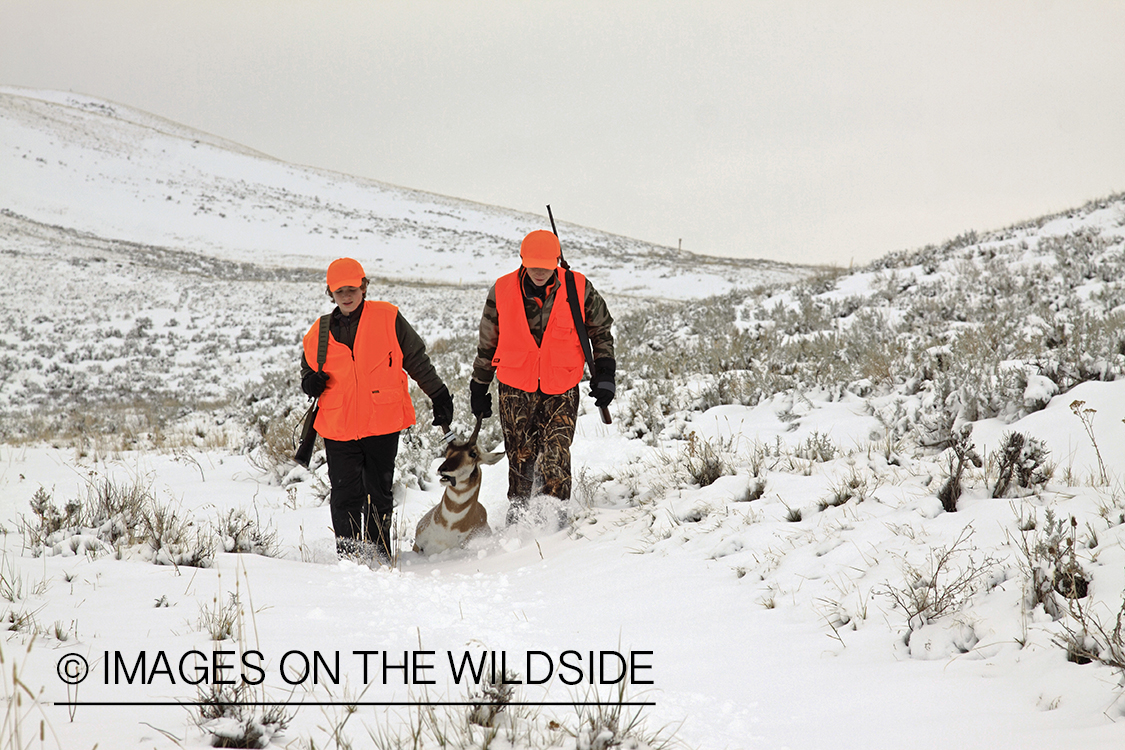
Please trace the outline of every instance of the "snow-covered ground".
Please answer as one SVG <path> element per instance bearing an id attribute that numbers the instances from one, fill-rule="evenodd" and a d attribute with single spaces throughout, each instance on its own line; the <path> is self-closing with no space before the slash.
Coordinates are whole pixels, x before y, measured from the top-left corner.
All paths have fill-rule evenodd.
<path id="1" fill-rule="evenodd" d="M 937 460 L 893 467 L 868 450 L 794 471 L 780 464 L 765 472 L 767 491 L 757 501 L 739 502 L 751 479 L 747 468 L 703 488 L 683 485 L 669 456 L 605 428 L 592 413 L 582 416 L 573 459 L 580 474 L 620 476 L 629 467 L 642 493 L 658 484 L 681 485 L 652 502 L 630 503 L 624 484 L 602 483 L 569 531 L 500 529 L 492 540 L 426 560 L 406 550 L 394 570 L 335 560 L 327 509 L 304 482 L 293 493 L 264 479 L 245 457 L 222 452 L 126 453 L 97 460 L 46 447 L 0 447 L 0 517 L 5 518 L 5 577 L 21 586 L 24 595 L 5 606 L 63 637 L 13 632 L 3 644 L 6 661 L 45 705 L 23 723 L 29 734 L 44 715 L 62 747 L 205 747 L 189 708 L 89 705 L 69 712 L 58 701 L 195 701 L 200 695 L 177 671 L 183 654 L 256 651 L 266 679 L 252 699 L 296 702 L 466 700 L 471 689 L 455 682 L 449 660 L 503 653 L 509 667 L 537 681 L 557 672 L 550 684 L 519 687 L 520 700 L 544 702 L 616 698 L 615 686 L 591 687 L 561 660 L 585 665 L 590 651 L 624 653 L 637 665 L 627 698 L 654 703 L 642 711 L 648 728 L 670 727 L 689 748 L 1119 747 L 1125 713 L 1116 672 L 1102 666 L 1072 664 L 1052 639 L 1060 631 L 1042 609 L 1027 609 L 1016 544 L 1021 515 L 1090 518 L 1099 546 L 1079 552 L 1099 594 L 1120 602 L 1125 564 L 1121 519 L 1098 520 L 1099 505 L 1121 510 L 1123 383 L 1083 385 L 1072 394 L 1098 410 L 1099 445 L 1114 477 L 1114 487 L 1054 486 L 1023 500 L 991 499 L 984 488 L 968 490 L 957 513 L 943 513 L 929 480 L 941 471 Z M 141 555 L 59 548 L 54 555 L 32 557 L 16 528 L 37 488 L 47 488 L 57 500 L 80 498 L 105 476 L 126 487 L 138 481 L 162 501 L 203 525 L 238 507 L 278 533 L 280 556 L 218 554 L 209 569 L 151 565 Z M 813 401 L 801 431 L 787 433 L 769 404 L 751 410 L 718 407 L 695 418 L 701 435 L 722 431 L 748 457 L 750 441 L 781 441 L 792 452 L 816 429 L 841 446 L 864 446 L 873 424 L 860 408 Z M 950 546 L 968 530 L 953 571 L 987 564 L 980 589 L 959 611 L 911 633 L 885 591 L 904 584 L 906 566 L 927 567 L 935 549 Z M 1085 477 L 1098 472 L 1092 447 L 1071 411 L 1061 402 L 1011 427 L 1042 436 Z M 297 710 L 277 746 L 333 746 L 327 729 L 346 716 L 338 706 L 307 706 Z M 408 721 L 409 708 L 362 707 L 343 730 L 357 747 L 368 746 L 367 731 L 400 730 Z M 227 605 L 235 593 L 244 608 L 234 638 L 216 644 L 206 630 L 207 614 Z M 318 651 L 339 671 L 292 688 L 281 678 L 280 666 L 301 663 Z M 504 461 L 485 473 L 483 499 L 495 527 L 506 510 Z M 439 490 L 401 490 L 399 514 L 407 531 L 437 499 Z M 818 511 L 835 486 L 852 475 L 864 479 L 866 498 Z M 77 689 L 67 689 L 54 670 L 71 653 L 84 657 L 92 673 Z M 169 660 L 147 685 L 127 685 L 118 670 L 133 671 L 142 652 L 150 672 L 161 651 Z M 383 672 L 383 661 L 430 664 L 406 684 L 401 668 Z M 574 729 L 573 711 L 552 706 L 539 711 Z M 609 656 L 609 680 L 620 674 L 617 657 Z M 801 509 L 802 521 L 786 520 L 790 509 Z M 189 657 L 188 679 L 199 679 Z"/>
<path id="2" fill-rule="evenodd" d="M 474 689 L 461 667 L 493 658 L 521 679 L 493 747 L 600 747 L 571 704 L 620 700 L 621 659 L 631 668 L 624 696 L 644 726 L 622 735 L 701 748 L 1117 748 L 1125 738 L 1121 673 L 1108 665 L 1067 661 L 1067 608 L 1078 606 L 1112 632 L 1125 590 L 1125 381 L 1084 382 L 1055 397 L 1042 380 L 1028 378 L 1025 401 L 973 424 L 972 441 L 985 463 L 967 468 L 956 512 L 944 512 L 937 492 L 949 473 L 951 450 L 927 450 L 890 429 L 890 416 L 932 409 L 923 392 L 881 390 L 864 382 L 778 393 L 756 402 L 677 408 L 662 431 L 637 436 L 625 415 L 637 413 L 642 383 L 621 389 L 612 426 L 602 425 L 585 397 L 573 454 L 576 482 L 567 528 L 504 527 L 507 461 L 485 468 L 482 495 L 495 535 L 461 550 L 424 558 L 409 551 L 414 524 L 441 496 L 428 455 L 430 481 L 403 478 L 396 489 L 400 556 L 391 567 L 336 559 L 324 494 L 324 472 L 267 467 L 244 416 L 274 374 L 291 372 L 300 334 L 325 307 L 320 266 L 336 254 L 393 258 L 379 294 L 399 304 L 429 341 L 471 338 L 488 280 L 509 266 L 513 244 L 535 218 L 293 167 L 96 99 L 0 90 L 0 246 L 4 329 L 0 461 L 0 606 L 8 632 L 1 642 L 6 712 L 0 737 L 21 747 L 206 747 L 227 725 L 203 721 L 193 706 L 218 680 L 251 681 L 243 701 L 285 703 L 288 725 L 268 739 L 273 747 L 483 747 L 486 730 L 465 720 Z M 566 225 L 585 248 L 613 248 L 602 260 L 579 256 L 620 320 L 653 302 L 808 276 L 810 270 L 718 263 Z M 112 529 L 68 528 L 38 537 L 35 502 L 91 504 L 98 494 L 133 490 L 168 527 L 186 523 L 219 546 L 200 568 L 146 544 L 106 543 Z M 948 260 L 887 271 L 869 269 L 841 277 L 817 298 L 840 305 L 889 295 L 888 288 L 935 285 L 968 262 Z M 1120 255 L 1125 214 L 1118 203 L 1028 227 L 1026 265 L 1055 262 L 1034 252 L 1051 237 L 1086 232 Z M 1049 481 L 993 498 L 1000 445 L 1014 431 L 1041 442 L 1055 468 Z M 1029 577 L 1068 541 L 1089 587 L 1086 597 L 1038 602 Z M 85 424 L 105 430 L 104 410 L 131 397 L 151 401 L 160 433 L 87 434 Z M 269 554 L 231 553 L 230 519 L 275 536 Z M 1120 280 L 1091 277 L 1082 294 L 1093 301 L 1119 294 Z M 739 310 L 746 331 L 773 330 L 762 310 Z M 462 424 L 467 410 L 463 367 L 450 373 Z M 948 599 L 912 619 L 904 609 L 928 593 Z M 803 298 L 780 289 L 769 303 L 804 310 Z M 713 482 L 700 483 L 700 464 L 710 457 L 723 467 Z M 190 405 L 165 417 L 157 404 L 178 394 Z M 16 427 L 52 413 L 35 436 Z M 474 734 L 437 741 L 433 728 Z M 267 707 L 245 709 L 259 721 Z"/>

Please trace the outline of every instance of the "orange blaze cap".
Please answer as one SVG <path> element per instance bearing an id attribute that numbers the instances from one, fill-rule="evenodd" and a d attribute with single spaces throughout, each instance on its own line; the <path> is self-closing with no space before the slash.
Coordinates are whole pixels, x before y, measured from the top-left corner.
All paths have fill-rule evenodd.
<path id="1" fill-rule="evenodd" d="M 521 243 L 521 255 L 522 265 L 527 268 L 554 269 L 558 267 L 558 259 L 561 253 L 561 246 L 559 240 L 552 232 L 545 230 L 536 230 L 528 234 Z"/>
<path id="2" fill-rule="evenodd" d="M 335 291 L 343 287 L 362 287 L 365 276 L 364 270 L 359 262 L 350 258 L 340 258 L 331 263 L 327 271 L 327 284 L 330 291 Z"/>

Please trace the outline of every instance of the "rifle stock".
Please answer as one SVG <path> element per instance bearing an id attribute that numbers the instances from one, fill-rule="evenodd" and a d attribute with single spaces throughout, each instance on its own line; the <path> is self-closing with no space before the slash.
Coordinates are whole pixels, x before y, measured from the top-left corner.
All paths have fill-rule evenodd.
<path id="1" fill-rule="evenodd" d="M 306 412 L 303 420 L 299 444 L 294 459 L 297 463 L 307 468 L 311 459 L 317 435 L 314 425 L 318 412 L 319 396 L 316 396 Z M 317 356 L 317 366 L 318 372 L 323 372 L 323 367 L 326 360 L 330 329 L 331 314 L 325 314 L 319 320 Z"/>
<path id="2" fill-rule="evenodd" d="M 313 452 L 317 435 L 313 426 L 318 412 L 318 398 L 312 404 L 305 414 L 302 426 L 300 441 L 294 456 L 294 461 L 304 467 L 308 468 Z"/>

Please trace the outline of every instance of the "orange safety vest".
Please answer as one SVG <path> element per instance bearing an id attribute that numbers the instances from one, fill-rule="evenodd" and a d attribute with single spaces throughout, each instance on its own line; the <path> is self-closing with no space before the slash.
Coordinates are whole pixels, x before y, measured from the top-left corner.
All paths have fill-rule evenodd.
<path id="1" fill-rule="evenodd" d="M 314 426 L 318 434 L 327 439 L 342 441 L 397 432 L 415 423 L 415 411 L 410 397 L 407 375 L 402 366 L 403 357 L 395 329 L 398 308 L 387 302 L 365 301 L 352 350 L 330 335 L 324 369 L 329 376 L 326 388 L 319 398 L 319 410 Z M 318 320 L 303 338 L 305 360 L 311 364 L 316 362 L 320 321 Z"/>
<path id="2" fill-rule="evenodd" d="M 529 392 L 540 390 L 546 394 L 561 394 L 578 385 L 582 378 L 585 360 L 574 324 L 565 284 L 559 284 L 540 347 L 530 332 L 518 271 L 499 278 L 495 285 L 495 295 L 498 317 L 499 339 L 492 363 L 496 370 L 496 377 L 501 383 Z M 584 300 L 586 279 L 583 275 L 573 272 L 579 300 Z M 580 305 L 584 319 L 585 314 L 584 305 Z"/>

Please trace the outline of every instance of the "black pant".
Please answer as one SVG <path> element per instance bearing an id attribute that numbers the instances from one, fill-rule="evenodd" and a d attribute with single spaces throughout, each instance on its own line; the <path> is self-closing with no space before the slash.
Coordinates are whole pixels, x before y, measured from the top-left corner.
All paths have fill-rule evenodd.
<path id="1" fill-rule="evenodd" d="M 332 523 L 337 539 L 357 539 L 376 543 L 386 551 L 389 547 L 393 506 L 392 485 L 399 440 L 399 432 L 366 437 L 353 441 L 324 440 L 331 488 L 330 501 Z"/>

